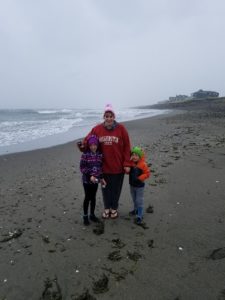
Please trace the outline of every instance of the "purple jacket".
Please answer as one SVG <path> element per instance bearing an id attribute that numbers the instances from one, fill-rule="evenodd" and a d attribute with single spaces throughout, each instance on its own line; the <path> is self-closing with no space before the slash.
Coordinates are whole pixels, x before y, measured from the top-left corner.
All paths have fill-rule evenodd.
<path id="1" fill-rule="evenodd" d="M 90 181 L 90 177 L 93 176 L 99 179 L 103 178 L 102 169 L 102 158 L 103 158 L 102 154 L 97 151 L 98 152 L 94 153 L 89 150 L 88 150 L 82 154 L 80 162 L 80 170 L 82 174 L 82 179 L 83 183 L 91 183 Z"/>

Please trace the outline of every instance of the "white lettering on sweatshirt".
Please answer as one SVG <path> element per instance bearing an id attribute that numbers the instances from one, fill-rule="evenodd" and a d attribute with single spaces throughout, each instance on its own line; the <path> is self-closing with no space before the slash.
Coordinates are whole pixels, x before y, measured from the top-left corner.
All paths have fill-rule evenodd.
<path id="1" fill-rule="evenodd" d="M 112 145 L 113 143 L 117 143 L 119 142 L 119 138 L 114 136 L 103 136 L 99 138 L 99 142 L 102 143 L 104 143 L 106 145 Z"/>

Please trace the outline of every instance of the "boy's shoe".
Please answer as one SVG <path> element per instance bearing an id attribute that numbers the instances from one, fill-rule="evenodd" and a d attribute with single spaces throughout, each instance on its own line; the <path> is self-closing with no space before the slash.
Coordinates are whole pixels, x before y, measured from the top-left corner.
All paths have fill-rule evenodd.
<path id="1" fill-rule="evenodd" d="M 130 211 L 129 214 L 131 216 L 135 216 L 137 214 L 137 210 L 133 209 L 135 210 Z"/>
<path id="2" fill-rule="evenodd" d="M 142 225 L 143 223 L 143 222 L 142 218 L 138 217 L 137 217 L 135 221 L 136 224 L 138 225 Z"/>
<path id="3" fill-rule="evenodd" d="M 86 215 L 84 216 L 83 217 L 83 224 L 86 226 L 90 225 L 90 223 L 87 215 Z"/>
<path id="4" fill-rule="evenodd" d="M 90 215 L 90 220 L 93 222 L 99 223 L 99 218 L 98 218 L 93 214 L 94 215 Z"/>

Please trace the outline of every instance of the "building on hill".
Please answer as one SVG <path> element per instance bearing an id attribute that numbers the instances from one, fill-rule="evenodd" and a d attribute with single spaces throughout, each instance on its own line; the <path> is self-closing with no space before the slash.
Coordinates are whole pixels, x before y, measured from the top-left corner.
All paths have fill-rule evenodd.
<path id="1" fill-rule="evenodd" d="M 198 91 L 191 94 L 192 98 L 215 98 L 219 97 L 219 93 L 214 91 L 205 91 L 201 89 L 199 90 Z"/>
<path id="2" fill-rule="evenodd" d="M 177 95 L 174 97 L 169 97 L 169 101 L 172 102 L 178 102 L 186 100 L 189 98 L 187 95 Z"/>

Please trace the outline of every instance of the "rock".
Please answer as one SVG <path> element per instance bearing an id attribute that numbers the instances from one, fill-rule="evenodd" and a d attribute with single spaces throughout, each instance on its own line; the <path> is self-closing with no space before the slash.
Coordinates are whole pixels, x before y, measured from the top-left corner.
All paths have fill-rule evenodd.
<path id="1" fill-rule="evenodd" d="M 153 213 L 154 211 L 153 206 L 149 205 L 146 210 L 146 213 Z"/>
<path id="2" fill-rule="evenodd" d="M 20 229 L 16 229 L 16 230 L 13 231 L 15 232 L 9 232 L 7 236 L 0 240 L 0 242 L 6 242 L 12 240 L 10 239 L 14 239 L 17 238 L 21 236 L 23 232 L 24 231 Z"/>

